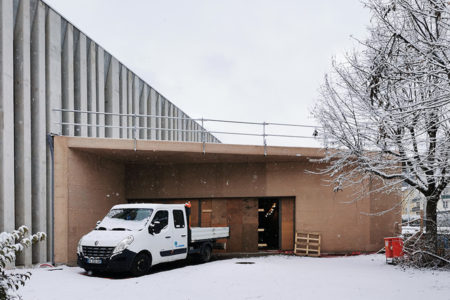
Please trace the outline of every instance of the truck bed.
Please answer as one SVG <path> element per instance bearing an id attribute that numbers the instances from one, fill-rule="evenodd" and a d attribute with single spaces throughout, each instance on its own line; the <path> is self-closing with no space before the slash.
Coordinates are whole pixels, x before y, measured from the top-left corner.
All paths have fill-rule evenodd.
<path id="1" fill-rule="evenodd" d="M 225 238 L 229 237 L 229 227 L 195 227 L 191 228 L 191 242 L 195 242 L 207 240 Z"/>

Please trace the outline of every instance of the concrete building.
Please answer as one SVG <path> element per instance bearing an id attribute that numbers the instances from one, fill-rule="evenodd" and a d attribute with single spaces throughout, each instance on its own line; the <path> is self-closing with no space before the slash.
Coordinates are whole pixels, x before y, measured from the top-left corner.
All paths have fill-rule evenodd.
<path id="1" fill-rule="evenodd" d="M 117 138 L 147 140 L 201 141 L 201 127 L 183 112 L 72 24 L 40 0 L 0 0 L 0 231 L 10 231 L 24 223 L 34 231 L 43 231 L 49 233 L 48 244 L 40 243 L 19 257 L 18 264 L 27 264 L 52 260 L 53 239 L 52 232 L 53 207 L 52 168 L 52 136 L 57 135 L 104 138 Z M 207 142 L 219 142 L 214 136 L 204 132 L 203 137 Z"/>
<path id="2" fill-rule="evenodd" d="M 400 209 L 378 215 L 398 204 L 399 197 L 373 194 L 358 201 L 352 201 L 353 189 L 335 193 L 325 184 L 322 176 L 306 173 L 321 167 L 309 159 L 322 157 L 324 153 L 319 149 L 283 147 L 221 145 L 218 140 L 83 33 L 40 0 L 1 0 L 0 6 L 0 231 L 10 231 L 25 223 L 33 232 L 44 231 L 49 235 L 47 243 L 38 244 L 19 257 L 18 264 L 27 264 L 49 261 L 74 264 L 78 239 L 92 229 L 114 204 L 128 202 L 151 202 L 182 203 L 189 200 L 192 204 L 192 224 L 198 226 L 229 226 L 231 233 L 226 252 L 253 252 L 269 250 L 293 250 L 295 231 L 317 232 L 322 234 L 322 253 L 368 252 L 379 250 L 383 245 L 383 237 L 395 235 L 401 216 Z"/>

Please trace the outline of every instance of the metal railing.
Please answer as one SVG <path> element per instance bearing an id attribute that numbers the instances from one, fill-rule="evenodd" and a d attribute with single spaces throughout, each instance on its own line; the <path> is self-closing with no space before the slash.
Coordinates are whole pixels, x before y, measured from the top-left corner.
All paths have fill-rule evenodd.
<path id="1" fill-rule="evenodd" d="M 205 152 L 205 143 L 222 143 L 215 135 L 225 135 L 244 136 L 261 137 L 264 148 L 264 155 L 267 155 L 267 138 L 272 137 L 278 138 L 301 139 L 311 139 L 318 140 L 316 133 L 319 126 L 284 123 L 266 122 L 254 122 L 205 118 L 192 118 L 180 116 L 159 115 L 135 114 L 90 111 L 84 110 L 60 109 L 53 109 L 55 113 L 60 112 L 59 121 L 53 122 L 60 126 L 60 134 L 65 135 L 69 135 L 68 127 L 73 125 L 74 131 L 80 127 L 87 127 L 126 130 L 131 130 L 131 137 L 135 142 L 135 151 L 136 149 L 136 140 L 140 139 L 155 140 L 160 137 L 158 140 L 170 140 L 203 142 L 203 152 Z M 260 127 L 258 131 L 251 132 L 239 130 L 235 131 L 209 130 L 205 127 L 207 123 L 215 123 L 245 125 L 252 125 Z M 311 136 L 295 134 L 272 133 L 268 132 L 268 128 L 272 126 L 295 128 L 305 128 L 314 130 Z M 83 123 L 69 120 L 81 119 L 82 114 L 98 116 L 98 119 L 93 121 L 86 118 L 89 122 Z M 167 136 L 163 139 L 163 132 L 173 132 L 185 134 L 180 140 L 179 137 L 170 139 Z M 150 137 L 140 138 L 140 132 L 144 130 L 151 132 Z M 181 127 L 179 123 L 174 127 L 170 128 L 169 123 L 170 119 L 177 122 L 181 121 Z M 148 126 L 149 123 L 160 123 L 159 126 Z M 147 126 L 140 126 L 141 122 L 145 124 L 145 120 L 147 120 Z M 112 121 L 113 117 L 120 118 Z M 191 124 L 183 121 L 193 122 Z M 67 114 L 74 114 L 71 117 Z M 156 122 L 148 121 L 152 119 Z M 161 125 L 164 120 L 164 126 Z M 107 120 L 108 117 L 112 118 Z"/>

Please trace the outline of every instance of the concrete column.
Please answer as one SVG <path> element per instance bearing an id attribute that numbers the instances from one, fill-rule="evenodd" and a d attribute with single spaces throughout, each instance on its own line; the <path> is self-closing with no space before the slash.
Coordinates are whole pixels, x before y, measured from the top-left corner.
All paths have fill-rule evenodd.
<path id="1" fill-rule="evenodd" d="M 31 50 L 30 43 L 30 2 L 26 0 L 19 1 L 19 3 L 14 31 L 14 133 L 15 137 L 14 141 L 15 161 L 15 223 L 16 227 L 23 225 L 32 228 L 31 181 L 31 88 L 30 54 Z M 17 264 L 30 265 L 32 261 L 31 249 L 29 247 L 20 254 L 16 260 Z"/>
<path id="2" fill-rule="evenodd" d="M 88 111 L 97 112 L 97 81 L 96 62 L 97 60 L 96 55 L 97 53 L 96 48 L 96 44 L 92 41 L 88 42 L 87 69 L 87 78 L 88 76 L 87 85 L 87 107 Z M 97 137 L 97 120 L 98 116 L 95 114 L 87 114 L 88 122 L 89 126 L 90 125 L 87 129 L 89 137 Z"/>
<path id="3" fill-rule="evenodd" d="M 199 141 L 199 130 L 198 132 L 199 128 L 199 127 L 197 123 L 195 122 L 193 122 L 193 127 L 195 131 L 194 132 L 194 141 L 197 142 Z"/>
<path id="4" fill-rule="evenodd" d="M 75 48 L 74 81 L 74 104 L 75 110 L 88 111 L 87 86 L 87 51 L 86 36 L 82 33 L 78 31 L 78 41 L 75 41 Z M 75 123 L 82 125 L 75 127 L 75 135 L 77 136 L 88 137 L 88 127 L 86 126 L 88 123 L 88 115 L 85 113 L 75 113 Z"/>
<path id="5" fill-rule="evenodd" d="M 191 120 L 187 120 L 187 140 L 188 142 L 192 142 L 193 138 L 192 140 L 193 133 L 192 128 L 193 130 L 192 126 L 192 122 Z"/>
<path id="6" fill-rule="evenodd" d="M 63 43 L 62 60 L 62 105 L 64 109 L 74 110 L 74 64 L 73 41 L 73 27 L 71 24 L 67 24 L 65 35 Z M 63 122 L 74 124 L 74 112 L 64 112 L 63 115 Z M 74 136 L 74 125 L 63 125 L 63 135 Z"/>
<path id="7" fill-rule="evenodd" d="M 14 230 L 15 225 L 14 208 L 15 204 L 14 179 L 15 175 L 14 162 L 14 85 L 13 42 L 13 32 L 14 27 L 13 22 L 13 0 L 2 0 L 0 3 L 0 232 Z"/>
<path id="8" fill-rule="evenodd" d="M 45 5 L 39 1 L 37 7 L 32 28 L 31 41 L 31 114 L 32 130 L 31 135 L 32 153 L 32 232 L 46 232 L 47 214 L 46 202 L 47 198 L 46 168 L 47 164 L 46 153 L 46 78 L 45 47 L 46 43 L 45 36 Z M 33 245 L 32 254 L 32 263 L 45 262 L 47 257 L 46 243 L 37 243 Z"/>
<path id="9" fill-rule="evenodd" d="M 193 141 L 197 142 L 198 140 L 198 134 L 199 134 L 198 130 L 198 126 L 196 122 L 192 121 L 193 125 L 194 133 Z"/>
<path id="10" fill-rule="evenodd" d="M 141 91 L 140 99 L 139 104 L 139 114 L 141 115 L 146 115 L 147 113 L 147 106 L 148 92 L 148 88 L 147 84 L 143 84 Z M 148 126 L 147 125 L 147 117 L 143 117 L 141 116 L 139 119 L 139 125 L 142 129 L 139 130 L 139 138 L 142 139 L 147 139 L 147 129 L 143 129 Z"/>
<path id="11" fill-rule="evenodd" d="M 169 116 L 169 102 L 163 97 L 161 97 L 162 101 L 162 114 L 163 118 L 161 119 L 162 121 L 162 135 L 161 139 L 164 140 L 168 140 L 169 138 L 168 130 L 167 129 L 169 128 L 168 119 L 167 117 Z"/>
<path id="12" fill-rule="evenodd" d="M 187 131 L 187 121 L 186 116 L 183 112 L 182 114 L 182 141 L 187 141 L 188 132 Z"/>
<path id="13" fill-rule="evenodd" d="M 178 141 L 178 128 L 179 130 L 178 123 L 178 107 L 177 109 L 174 105 L 173 117 L 174 115 L 173 124 L 173 128 L 175 129 L 173 133 L 173 139 L 174 141 Z"/>
<path id="14" fill-rule="evenodd" d="M 97 115 L 97 137 L 105 137 L 105 115 L 103 114 L 105 111 L 105 79 L 104 71 L 105 73 L 104 64 L 104 51 L 101 47 L 97 45 L 96 70 L 97 87 L 96 89 L 97 111 L 101 113 Z"/>
<path id="15" fill-rule="evenodd" d="M 152 128 L 148 136 L 148 139 L 153 140 L 157 139 L 156 138 L 156 132 L 155 128 L 157 127 L 157 121 L 156 123 L 157 118 L 153 117 L 157 114 L 156 109 L 157 95 L 156 91 L 152 88 L 150 89 L 149 104 L 149 114 L 152 115 L 149 122 L 150 122 L 148 126 Z"/>
<path id="16" fill-rule="evenodd" d="M 156 128 L 157 126 L 156 134 L 156 138 L 157 140 L 161 140 L 162 138 L 162 128 L 161 130 L 162 124 L 162 118 L 159 117 L 162 116 L 162 111 L 161 94 L 160 96 L 157 92 L 156 97 L 157 97 L 156 102 L 156 116 L 158 116 L 155 121 L 156 121 Z"/>
<path id="17" fill-rule="evenodd" d="M 151 93 L 153 89 L 149 86 L 148 85 L 148 90 L 146 104 L 147 108 L 146 111 L 146 115 L 150 116 L 151 114 Z M 151 122 L 152 118 L 151 117 L 147 117 L 146 120 L 147 124 L 147 128 L 146 132 L 147 136 L 147 140 L 151 140 L 151 131 L 150 126 L 151 128 Z"/>
<path id="18" fill-rule="evenodd" d="M 127 73 L 127 103 L 128 109 L 127 107 L 128 114 L 133 114 L 133 74 L 132 72 L 128 70 Z M 127 138 L 130 139 L 133 137 L 133 129 L 131 128 L 133 125 L 133 118 L 132 116 L 128 116 L 127 122 L 127 126 L 129 127 L 127 131 Z"/>
<path id="19" fill-rule="evenodd" d="M 173 141 L 174 139 L 174 130 L 175 128 L 174 123 L 175 123 L 173 118 L 174 116 L 174 105 L 171 103 L 169 103 L 169 107 L 168 114 L 170 118 L 168 119 L 169 131 L 168 129 L 169 136 L 169 140 Z"/>
<path id="20" fill-rule="evenodd" d="M 140 87 L 140 78 L 135 75 L 133 75 L 133 97 L 132 101 L 133 107 L 133 114 L 139 114 L 139 108 L 140 90 L 139 85 Z M 133 118 L 133 126 L 137 128 L 138 126 L 139 128 L 139 118 Z M 139 139 L 139 131 L 137 130 L 133 130 L 133 138 L 138 139 Z"/>
<path id="21" fill-rule="evenodd" d="M 183 112 L 182 114 L 181 110 L 177 109 L 177 139 L 178 141 L 182 141 L 182 118 Z"/>
<path id="22" fill-rule="evenodd" d="M 119 90 L 119 63 L 117 59 L 111 56 L 110 61 L 109 68 L 107 72 L 107 76 L 105 94 L 105 106 L 106 112 L 113 113 L 117 114 L 120 113 Z M 115 138 L 120 138 L 120 132 L 119 127 L 120 123 L 120 119 L 118 115 L 106 115 L 105 121 L 106 125 L 113 126 L 115 127 L 106 128 L 106 137 Z"/>
<path id="23" fill-rule="evenodd" d="M 61 40 L 61 17 L 51 9 L 48 9 L 46 21 L 46 61 L 46 87 L 47 133 L 51 133 L 59 135 L 62 134 L 62 127 L 60 123 L 62 122 L 62 113 L 58 111 L 53 111 L 53 109 L 58 109 L 62 108 L 62 101 L 61 58 L 62 43 Z M 46 228 L 47 238 L 47 261 L 52 261 L 53 257 L 52 249 L 53 237 L 52 227 L 53 213 L 52 208 L 53 194 L 52 179 L 53 181 L 52 166 L 52 158 L 49 145 L 47 142 L 47 224 Z"/>
<path id="24" fill-rule="evenodd" d="M 46 45 L 45 49 L 46 53 L 46 86 L 47 108 L 47 131 L 58 135 L 62 134 L 62 129 L 61 125 L 62 117 L 61 119 L 62 113 L 53 111 L 53 109 L 62 109 L 61 92 L 61 17 L 51 9 L 48 9 L 48 12 L 46 22 Z"/>
<path id="25" fill-rule="evenodd" d="M 166 140 L 171 140 L 171 131 L 168 129 L 171 129 L 171 119 L 169 118 L 165 118 L 166 121 L 165 126 L 166 136 Z M 171 115 L 171 104 L 166 98 L 164 103 L 166 103 L 165 108 L 165 115 L 166 117 L 170 117 Z"/>
<path id="26" fill-rule="evenodd" d="M 125 66 L 121 65 L 120 68 L 120 87 L 119 85 L 120 93 L 120 113 L 123 114 L 127 114 L 128 112 L 128 105 L 127 98 L 128 100 L 127 81 L 128 83 L 127 76 L 127 70 Z M 123 138 L 127 138 L 127 117 L 125 116 L 121 116 L 120 119 L 120 137 Z"/>

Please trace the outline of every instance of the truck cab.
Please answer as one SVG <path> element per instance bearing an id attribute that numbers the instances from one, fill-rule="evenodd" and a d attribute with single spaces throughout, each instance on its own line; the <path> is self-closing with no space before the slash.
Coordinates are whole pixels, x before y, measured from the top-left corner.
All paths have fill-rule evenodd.
<path id="1" fill-rule="evenodd" d="M 196 255 L 204 262 L 209 261 L 215 241 L 220 238 L 227 238 L 229 234 L 229 227 L 189 228 L 189 218 L 190 208 L 181 204 L 124 204 L 114 206 L 102 221 L 98 222 L 96 228 L 81 238 L 77 247 L 78 265 L 88 271 L 105 271 L 130 272 L 137 277 L 147 273 L 151 266 L 161 263 L 185 259 L 190 255 Z"/>

